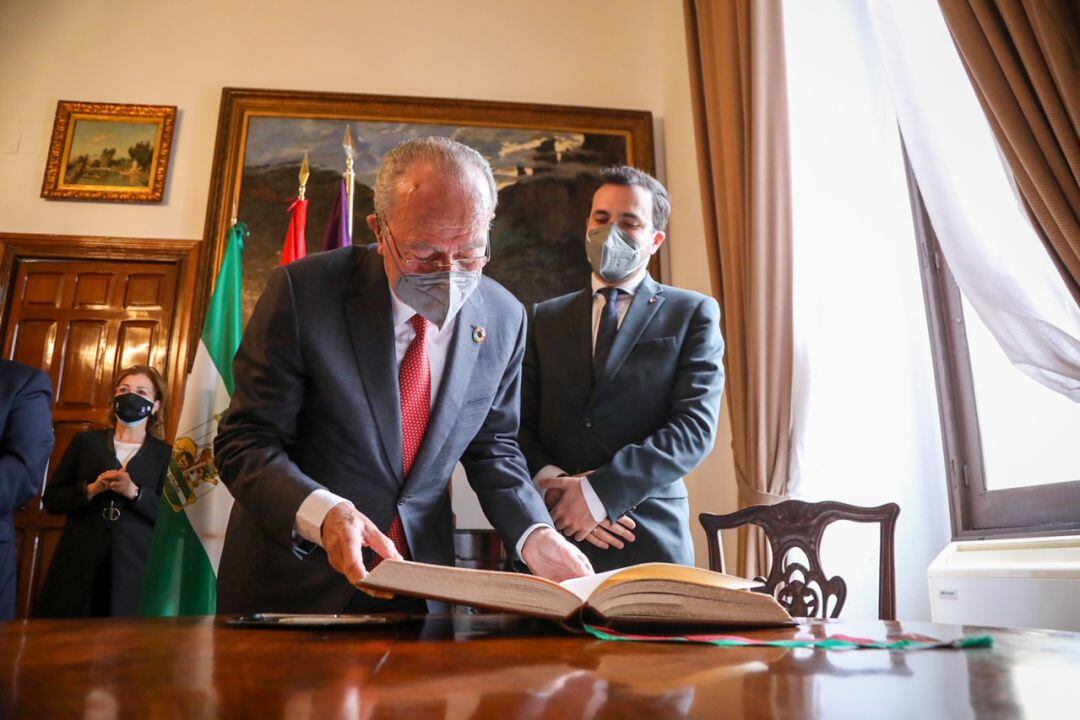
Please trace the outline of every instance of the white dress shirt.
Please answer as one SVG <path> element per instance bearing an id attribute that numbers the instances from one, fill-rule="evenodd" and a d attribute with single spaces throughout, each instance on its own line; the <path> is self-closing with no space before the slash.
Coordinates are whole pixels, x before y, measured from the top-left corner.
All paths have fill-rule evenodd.
<path id="1" fill-rule="evenodd" d="M 313 492 L 300 504 L 295 519 L 295 532 L 305 539 L 321 546 L 321 528 L 327 514 L 337 504 L 351 502 L 321 487 Z M 453 317 L 448 317 L 441 330 L 432 323 L 428 328 L 425 338 L 431 377 L 430 403 L 433 408 L 441 386 L 455 325 Z M 416 311 L 400 300 L 391 288 L 392 317 L 395 341 L 396 366 L 399 372 L 401 363 L 408 348 L 417 335 L 411 321 Z M 515 548 L 519 558 L 524 542 L 533 530 L 547 525 L 539 523 L 528 527 L 518 541 Z"/>
<path id="2" fill-rule="evenodd" d="M 645 266 L 622 283 L 607 285 L 599 280 L 595 274 L 590 277 L 593 294 L 592 330 L 592 346 L 594 352 L 602 309 L 606 301 L 599 291 L 606 287 L 614 287 L 620 290 L 616 297 L 617 327 L 621 326 L 636 293 L 647 273 L 647 266 Z M 587 505 L 594 520 L 598 523 L 607 518 L 607 512 L 601 500 L 586 478 L 581 478 L 581 486 Z M 568 474 L 557 465 L 547 465 L 540 469 L 533 478 L 537 484 L 543 479 Z"/>

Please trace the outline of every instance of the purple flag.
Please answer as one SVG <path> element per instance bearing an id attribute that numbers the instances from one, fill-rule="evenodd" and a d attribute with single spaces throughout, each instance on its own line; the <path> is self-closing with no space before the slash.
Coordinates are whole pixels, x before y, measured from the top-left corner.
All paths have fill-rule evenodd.
<path id="1" fill-rule="evenodd" d="M 324 245 L 324 250 L 330 250 L 352 245 L 346 216 L 347 206 L 346 180 L 342 178 L 338 197 L 335 202 L 329 222 L 327 226 Z"/>

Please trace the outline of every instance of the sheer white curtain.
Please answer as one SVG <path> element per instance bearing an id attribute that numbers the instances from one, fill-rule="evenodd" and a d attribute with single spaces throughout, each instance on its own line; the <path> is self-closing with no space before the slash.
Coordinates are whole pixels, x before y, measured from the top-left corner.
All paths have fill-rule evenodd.
<path id="1" fill-rule="evenodd" d="M 898 616 L 907 619 L 929 618 L 926 566 L 950 539 L 946 490 L 935 389 L 912 219 L 896 120 L 866 4 L 857 0 L 787 0 L 784 5 L 791 128 L 795 360 L 792 495 L 809 500 L 833 499 L 863 505 L 897 502 L 902 507 L 897 530 Z M 876 617 L 878 552 L 876 528 L 838 522 L 826 534 L 822 551 L 826 572 L 843 575 L 850 585 L 844 617 Z"/>
<path id="2" fill-rule="evenodd" d="M 1029 223 L 986 120 L 935 0 L 876 0 L 868 4 L 884 68 L 911 162 L 942 249 L 960 289 L 1011 362 L 1040 383 L 1080 403 L 1080 311 Z"/>

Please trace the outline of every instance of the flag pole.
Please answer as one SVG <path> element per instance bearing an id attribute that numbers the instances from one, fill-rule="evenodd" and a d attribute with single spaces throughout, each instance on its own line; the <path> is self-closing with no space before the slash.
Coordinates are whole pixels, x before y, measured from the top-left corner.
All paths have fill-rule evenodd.
<path id="1" fill-rule="evenodd" d="M 280 265 L 286 265 L 306 256 L 306 219 L 308 202 L 306 198 L 306 185 L 310 176 L 309 155 L 305 152 L 298 176 L 299 185 L 297 197 L 289 206 L 286 211 L 290 218 L 284 244 L 281 252 Z"/>
<path id="2" fill-rule="evenodd" d="M 354 166 L 355 150 L 349 124 L 346 124 L 342 145 L 346 156 L 346 169 L 343 175 L 345 180 L 347 205 L 346 209 L 346 215 L 348 232 L 348 236 L 351 240 L 353 231 L 353 215 L 354 187 L 355 177 Z"/>

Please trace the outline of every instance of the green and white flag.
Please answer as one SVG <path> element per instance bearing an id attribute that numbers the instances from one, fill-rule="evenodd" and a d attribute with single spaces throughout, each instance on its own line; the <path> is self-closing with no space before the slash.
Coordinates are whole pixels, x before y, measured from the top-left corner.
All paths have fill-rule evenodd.
<path id="1" fill-rule="evenodd" d="M 217 277 L 191 373 L 187 380 L 178 429 L 157 518 L 140 605 L 141 616 L 165 616 L 215 614 L 216 607 L 216 575 L 233 498 L 219 477 L 213 458 L 213 442 L 220 418 L 229 405 L 234 388 L 232 361 L 242 339 L 242 273 L 241 254 L 248 231 L 245 225 L 237 222 L 229 231 L 227 249 Z"/>

